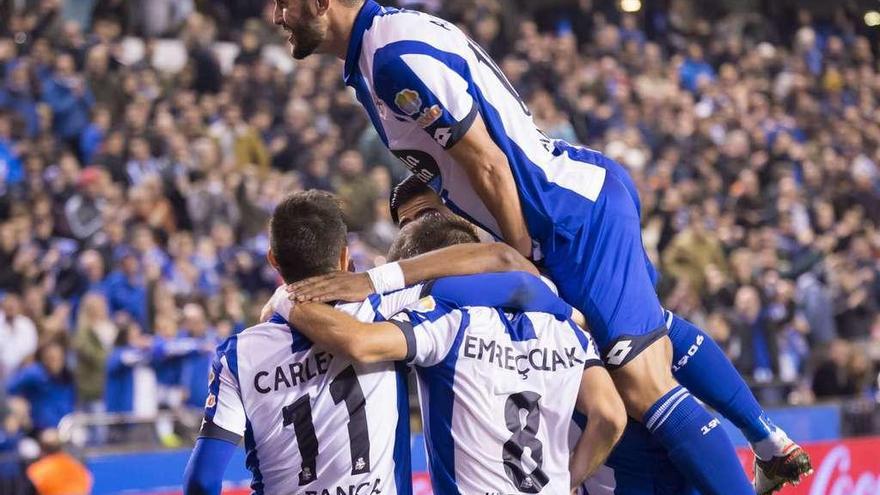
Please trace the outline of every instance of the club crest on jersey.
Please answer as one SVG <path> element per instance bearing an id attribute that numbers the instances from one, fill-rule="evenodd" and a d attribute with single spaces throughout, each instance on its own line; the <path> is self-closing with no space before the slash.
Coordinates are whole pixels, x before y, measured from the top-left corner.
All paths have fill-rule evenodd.
<path id="1" fill-rule="evenodd" d="M 397 107 L 404 113 L 411 116 L 419 112 L 422 106 L 422 101 L 419 95 L 416 91 L 409 89 L 404 89 L 396 94 L 394 101 Z"/>
<path id="2" fill-rule="evenodd" d="M 423 111 L 416 120 L 417 125 L 423 128 L 425 128 L 429 126 L 438 120 L 442 114 L 442 109 L 436 104 L 428 108 Z"/>
<path id="3" fill-rule="evenodd" d="M 206 408 L 211 408 L 215 406 L 216 404 L 216 396 L 213 394 L 209 394 L 206 400 Z"/>

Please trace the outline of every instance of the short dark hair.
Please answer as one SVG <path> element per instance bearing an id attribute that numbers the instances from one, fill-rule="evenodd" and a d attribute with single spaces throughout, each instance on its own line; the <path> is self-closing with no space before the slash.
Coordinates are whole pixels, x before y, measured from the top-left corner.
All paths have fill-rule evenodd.
<path id="1" fill-rule="evenodd" d="M 476 229 L 469 223 L 462 218 L 437 212 L 430 212 L 408 224 L 402 229 L 390 248 L 388 258 L 390 262 L 413 257 L 432 251 L 457 244 L 480 242 Z"/>
<path id="2" fill-rule="evenodd" d="M 275 209 L 270 221 L 270 245 L 276 260 L 282 277 L 287 284 L 306 278 L 335 270 L 346 240 L 347 231 L 339 201 L 333 194 L 316 189 L 291 194 L 279 203 Z"/>
<path id="3" fill-rule="evenodd" d="M 434 192 L 425 183 L 414 174 L 412 174 L 395 186 L 390 198 L 390 214 L 392 219 L 395 224 L 399 224 L 399 219 L 398 210 L 402 205 L 417 196 Z"/>

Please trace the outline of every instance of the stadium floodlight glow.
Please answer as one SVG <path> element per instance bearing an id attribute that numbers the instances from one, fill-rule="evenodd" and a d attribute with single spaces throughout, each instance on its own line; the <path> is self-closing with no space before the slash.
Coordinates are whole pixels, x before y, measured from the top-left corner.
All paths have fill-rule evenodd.
<path id="1" fill-rule="evenodd" d="M 867 26 L 871 27 L 875 27 L 880 26 L 880 12 L 875 10 L 865 12 L 864 17 L 864 21 Z"/>
<path id="2" fill-rule="evenodd" d="M 620 0 L 620 6 L 621 10 L 628 13 L 633 13 L 637 12 L 641 9 L 642 5 L 641 0 Z"/>

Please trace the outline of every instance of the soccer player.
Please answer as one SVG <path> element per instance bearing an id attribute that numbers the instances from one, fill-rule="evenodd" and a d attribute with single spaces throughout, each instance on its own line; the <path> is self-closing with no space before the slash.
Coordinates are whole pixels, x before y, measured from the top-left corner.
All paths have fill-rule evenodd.
<path id="1" fill-rule="evenodd" d="M 687 363 L 694 371 L 689 388 L 743 429 L 758 457 L 755 483 L 760 493 L 769 493 L 785 483 L 796 481 L 811 470 L 808 455 L 769 422 L 740 376 L 710 367 L 726 359 L 701 330 L 682 320 L 677 321 L 663 310 L 653 286 L 656 276 L 642 247 L 638 198 L 621 166 L 597 152 L 548 138 L 535 126 L 528 108 L 491 58 L 456 27 L 440 19 L 417 12 L 384 8 L 370 0 L 276 0 L 275 23 L 287 29 L 294 58 L 301 59 L 315 52 L 331 53 L 345 60 L 344 79 L 353 88 L 384 143 L 454 211 L 531 258 L 540 259 L 564 298 L 583 312 L 630 415 L 644 424 L 666 449 L 675 463 L 705 495 L 753 493 L 729 440 L 717 422 L 672 376 L 673 349 L 701 348 L 702 356 Z M 680 339 L 670 338 L 670 327 L 678 327 Z"/>
<path id="2" fill-rule="evenodd" d="M 402 366 L 388 363 L 362 365 L 334 355 L 313 344 L 277 314 L 268 322 L 250 328 L 222 343 L 213 362 L 204 422 L 185 474 L 186 494 L 220 494 L 223 471 L 239 441 L 244 437 L 247 467 L 253 472 L 252 489 L 258 494 L 384 493 L 393 495 L 411 493 L 407 391 Z M 270 231 L 270 261 L 287 283 L 346 267 L 349 260 L 345 240 L 347 232 L 338 203 L 330 193 L 313 191 L 293 194 L 279 204 L 272 216 Z M 365 321 L 381 320 L 419 299 L 423 293 L 459 303 L 458 294 L 465 294 L 468 301 L 521 309 L 546 311 L 561 318 L 569 318 L 573 312 L 536 277 L 521 273 L 488 275 L 437 280 L 428 287 L 416 286 L 383 298 L 377 294 L 359 303 L 338 305 L 340 309 Z"/>
<path id="3" fill-rule="evenodd" d="M 416 367 L 434 492 L 445 495 L 483 493 L 567 493 L 601 464 L 624 429 L 627 414 L 589 336 L 570 321 L 544 313 L 506 313 L 498 308 L 456 305 L 438 297 L 429 296 L 383 323 L 366 324 L 321 304 L 295 305 L 291 322 L 318 345 L 366 364 L 384 360 L 405 360 Z M 423 216 L 404 228 L 391 250 L 391 258 L 414 256 L 451 243 L 479 242 L 475 231 L 462 219 L 436 214 Z M 590 418 L 571 455 L 567 440 L 574 407 Z"/>

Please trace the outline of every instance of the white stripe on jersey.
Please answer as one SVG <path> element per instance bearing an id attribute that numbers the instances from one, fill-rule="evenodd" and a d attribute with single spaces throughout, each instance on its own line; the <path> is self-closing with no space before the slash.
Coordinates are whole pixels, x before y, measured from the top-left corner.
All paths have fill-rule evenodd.
<path id="1" fill-rule="evenodd" d="M 299 333 L 293 331 L 277 313 L 271 321 L 254 326 L 231 338 L 213 367 L 212 393 L 206 406 L 206 419 L 226 430 L 245 437 L 248 467 L 255 474 L 251 486 L 257 494 L 330 493 L 381 493 L 391 495 L 412 493 L 409 459 L 409 412 L 406 407 L 407 392 L 405 377 L 399 374 L 394 363 L 358 365 L 313 346 Z M 376 295 L 361 303 L 338 305 L 340 309 L 363 321 L 380 320 L 419 299 L 420 285 L 384 297 Z"/>

